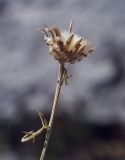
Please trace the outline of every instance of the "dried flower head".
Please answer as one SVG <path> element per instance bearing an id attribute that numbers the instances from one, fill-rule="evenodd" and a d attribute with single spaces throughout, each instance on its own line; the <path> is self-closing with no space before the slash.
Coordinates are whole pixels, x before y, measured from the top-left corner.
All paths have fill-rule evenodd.
<path id="1" fill-rule="evenodd" d="M 73 63 L 78 62 L 76 61 L 81 61 L 83 57 L 85 57 L 89 54 L 95 49 L 91 48 L 90 47 L 89 42 L 85 39 L 84 39 L 79 36 L 75 34 L 73 34 L 72 29 L 72 20 L 69 26 L 69 30 L 67 31 L 63 31 L 63 32 L 58 29 L 60 28 L 54 27 L 50 28 L 46 26 L 44 26 L 44 28 L 42 30 L 44 33 L 45 34 L 44 39 L 46 43 L 49 47 L 49 53 L 54 56 L 54 58 L 61 62 L 62 63 L 68 62 Z"/>

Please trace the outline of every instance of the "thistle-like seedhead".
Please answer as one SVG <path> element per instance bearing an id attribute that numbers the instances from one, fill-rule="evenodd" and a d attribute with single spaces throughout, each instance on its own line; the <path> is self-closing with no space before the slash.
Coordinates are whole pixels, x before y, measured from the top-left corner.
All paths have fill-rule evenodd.
<path id="1" fill-rule="evenodd" d="M 81 61 L 83 57 L 85 57 L 90 54 L 91 54 L 94 49 L 92 48 L 90 48 L 90 44 L 89 43 L 86 39 L 82 38 L 81 37 L 77 35 L 72 32 L 72 20 L 69 26 L 69 30 L 67 31 L 63 31 L 63 32 L 57 27 L 52 27 L 52 28 L 45 26 L 44 27 L 42 30 L 43 33 L 45 34 L 44 39 L 46 43 L 49 47 L 49 53 L 54 56 L 55 59 L 62 63 L 67 63 L 65 62 L 74 63 L 78 61 Z"/>

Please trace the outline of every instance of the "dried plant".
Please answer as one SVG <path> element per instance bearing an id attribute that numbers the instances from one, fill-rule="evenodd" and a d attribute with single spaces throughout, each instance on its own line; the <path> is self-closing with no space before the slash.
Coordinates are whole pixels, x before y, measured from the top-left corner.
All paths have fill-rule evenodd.
<path id="1" fill-rule="evenodd" d="M 56 110 L 57 104 L 59 97 L 61 88 L 64 82 L 67 84 L 67 81 L 69 77 L 67 73 L 67 69 L 65 68 L 65 64 L 66 62 L 73 63 L 80 61 L 85 57 L 92 53 L 92 51 L 95 49 L 91 48 L 90 49 L 90 45 L 88 41 L 75 34 L 73 34 L 72 29 L 72 22 L 71 20 L 69 27 L 69 29 L 70 30 L 61 32 L 58 27 L 52 27 L 52 28 L 45 26 L 41 30 L 44 34 L 44 39 L 49 48 L 49 52 L 51 56 L 52 54 L 57 61 L 58 59 L 59 65 L 57 82 L 54 99 L 50 118 L 49 122 L 48 124 L 42 113 L 38 112 L 38 114 L 41 120 L 42 126 L 38 131 L 23 132 L 25 133 L 25 135 L 21 140 L 21 142 L 26 142 L 31 140 L 35 141 L 35 138 L 45 130 L 46 130 L 46 135 L 44 144 L 41 155 L 40 160 L 44 160 L 44 159 L 48 145 L 49 140 L 52 128 Z"/>

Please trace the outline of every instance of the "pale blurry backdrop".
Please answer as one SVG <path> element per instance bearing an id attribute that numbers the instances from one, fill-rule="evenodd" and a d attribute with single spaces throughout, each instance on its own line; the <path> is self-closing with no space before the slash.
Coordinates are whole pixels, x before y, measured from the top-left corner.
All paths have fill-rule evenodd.
<path id="1" fill-rule="evenodd" d="M 63 86 L 58 106 L 58 108 L 46 159 L 51 160 L 120 160 L 125 160 L 125 1 L 123 0 L 45 0 L 0 0 L 0 160 L 34 160 L 39 158 L 42 147 L 42 143 L 41 139 L 44 140 L 44 134 L 36 140 L 35 145 L 30 142 L 25 144 L 21 144 L 20 140 L 23 135 L 22 131 L 27 131 L 39 128 L 41 124 L 37 114 L 32 109 L 36 109 L 44 113 L 48 120 L 49 119 L 52 103 L 56 83 L 57 69 L 58 63 L 48 53 L 48 49 L 43 40 L 43 35 L 37 30 L 45 24 L 49 26 L 57 26 L 64 30 L 68 29 L 69 22 L 73 19 L 73 31 L 79 35 L 87 39 L 91 42 L 91 46 L 95 48 L 94 54 L 89 56 L 79 63 L 71 65 L 67 64 L 68 73 L 72 75 L 67 86 Z"/>

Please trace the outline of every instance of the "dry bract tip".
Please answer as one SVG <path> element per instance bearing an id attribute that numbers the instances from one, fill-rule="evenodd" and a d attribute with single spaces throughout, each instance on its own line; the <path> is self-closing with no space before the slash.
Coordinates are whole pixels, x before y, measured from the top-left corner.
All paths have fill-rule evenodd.
<path id="1" fill-rule="evenodd" d="M 68 62 L 70 63 L 74 63 L 78 61 L 81 61 L 83 57 L 85 57 L 90 54 L 91 54 L 94 49 L 92 48 L 90 48 L 90 46 L 89 42 L 85 39 L 77 35 L 72 32 L 72 20 L 69 26 L 69 30 L 67 31 L 63 31 L 62 33 L 58 27 L 54 27 L 50 28 L 51 27 L 44 26 L 44 28 L 42 28 L 42 32 L 45 34 L 44 39 L 46 43 L 49 47 L 49 53 L 54 56 L 54 58 L 58 60 L 59 62 L 64 63 Z"/>

